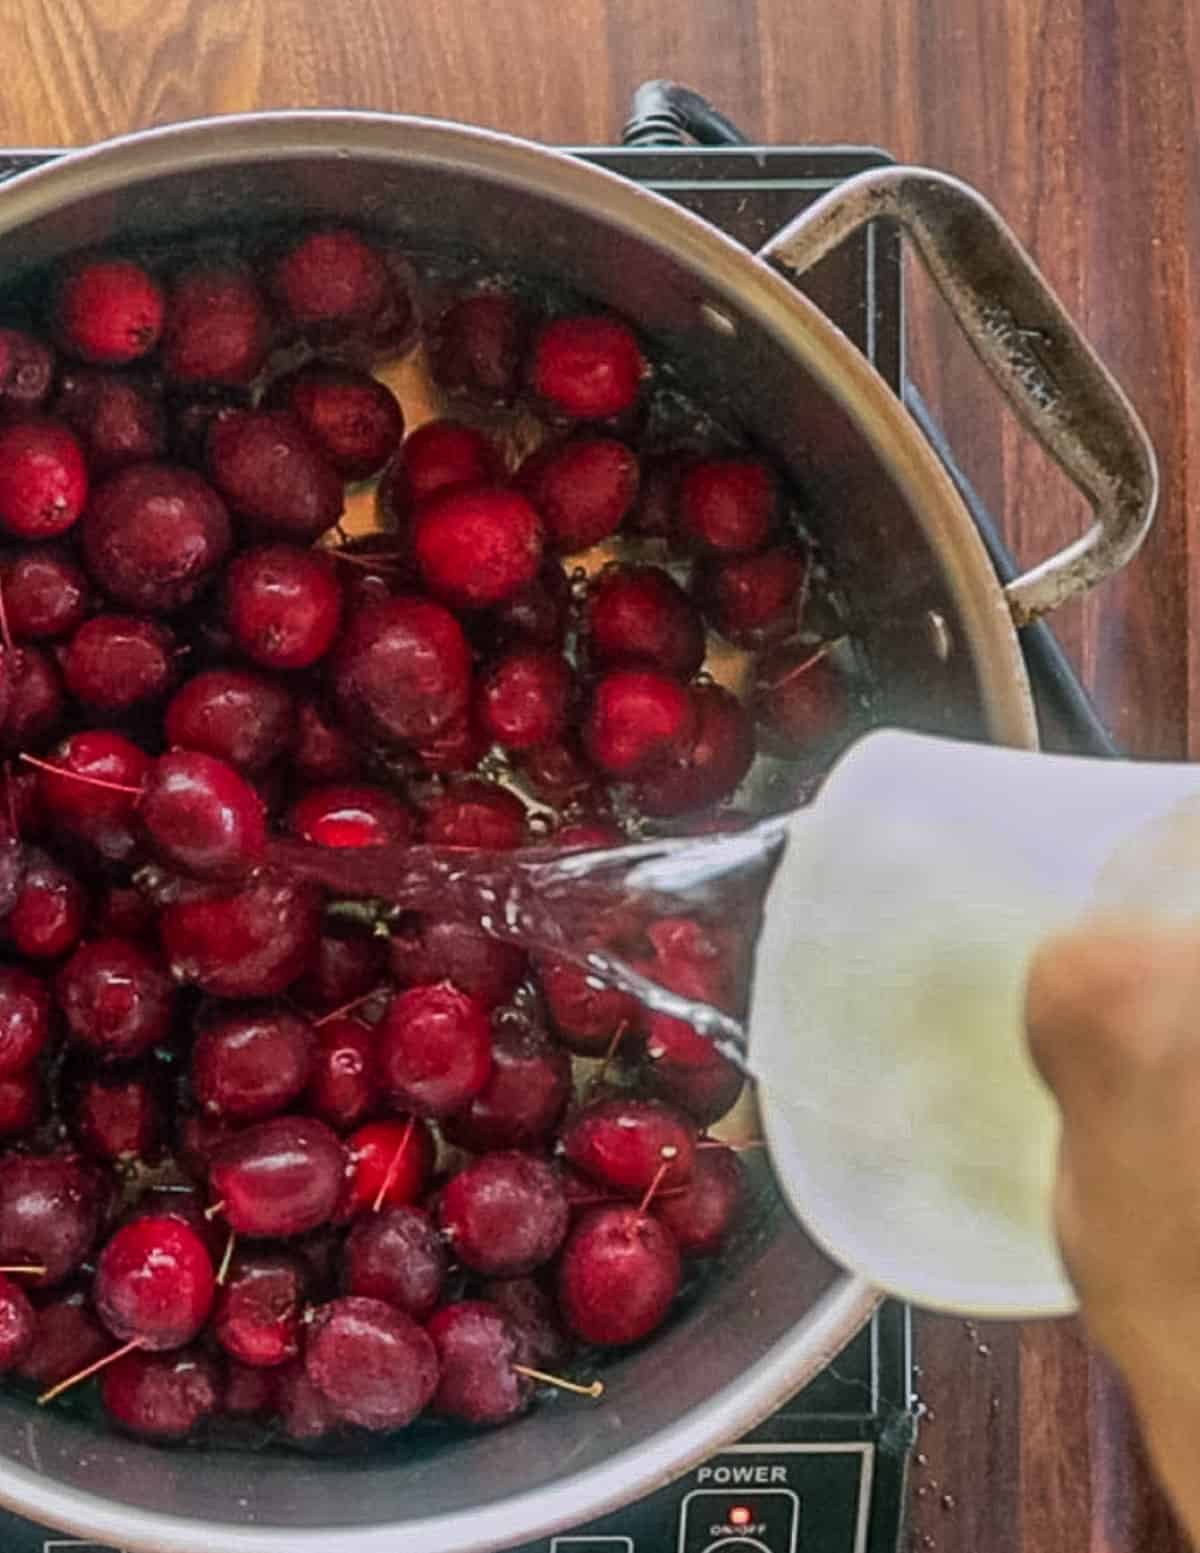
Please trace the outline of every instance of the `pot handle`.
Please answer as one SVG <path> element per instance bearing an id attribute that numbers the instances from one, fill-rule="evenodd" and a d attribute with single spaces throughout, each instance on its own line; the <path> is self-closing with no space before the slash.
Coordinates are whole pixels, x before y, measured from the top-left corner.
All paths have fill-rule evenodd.
<path id="1" fill-rule="evenodd" d="M 1154 516 L 1158 488 L 1157 461 L 1146 433 L 1129 401 L 1093 351 L 998 212 L 978 192 L 951 176 L 925 168 L 898 166 L 864 172 L 830 191 L 770 239 L 758 255 L 791 276 L 800 276 L 861 227 L 875 219 L 892 219 L 903 227 L 971 346 L 1022 421 L 1088 500 L 1096 521 L 1080 539 L 1010 581 L 1005 590 L 1016 625 L 1028 624 L 1122 568 L 1139 549 Z"/>

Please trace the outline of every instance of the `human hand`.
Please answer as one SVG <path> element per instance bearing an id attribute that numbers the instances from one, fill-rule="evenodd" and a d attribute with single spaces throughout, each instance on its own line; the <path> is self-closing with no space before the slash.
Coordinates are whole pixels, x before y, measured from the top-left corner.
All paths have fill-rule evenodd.
<path id="1" fill-rule="evenodd" d="M 1123 1371 L 1141 1416 L 1151 1454 L 1193 1537 L 1200 1543 L 1200 1482 L 1196 1441 L 1200 1436 L 1200 931 L 1116 924 L 1085 928 L 1043 945 L 1031 967 L 1025 1008 L 1031 1052 L 1062 1111 L 1062 1134 L 1055 1208 L 1063 1254 L 1090 1331 Z"/>

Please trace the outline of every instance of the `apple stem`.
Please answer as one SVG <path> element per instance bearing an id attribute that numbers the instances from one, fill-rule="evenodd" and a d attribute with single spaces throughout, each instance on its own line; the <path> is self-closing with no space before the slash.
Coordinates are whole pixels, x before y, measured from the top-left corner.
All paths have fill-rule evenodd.
<path id="1" fill-rule="evenodd" d="M 570 1199 L 570 1209 L 618 1204 L 625 1205 L 629 1199 L 614 1193 L 585 1196 L 577 1196 Z M 687 1188 L 683 1186 L 660 1188 L 655 1194 L 655 1199 L 660 1200 L 682 1196 Z"/>
<path id="2" fill-rule="evenodd" d="M 604 1394 L 604 1383 L 597 1379 L 585 1385 L 521 1364 L 514 1363 L 511 1367 L 514 1372 L 528 1378 L 568 1392 L 597 1399 Z"/>
<path id="3" fill-rule="evenodd" d="M 215 1277 L 216 1284 L 222 1286 L 226 1283 L 231 1263 L 232 1256 L 237 1239 L 236 1232 L 230 1229 L 227 1238 L 221 1261 Z"/>
<path id="4" fill-rule="evenodd" d="M 710 1137 L 699 1138 L 696 1147 L 701 1148 L 724 1148 L 736 1153 L 767 1147 L 763 1138 L 754 1138 L 738 1141 L 733 1141 Z"/>
<path id="5" fill-rule="evenodd" d="M 777 679 L 761 687 L 762 691 L 769 694 L 777 691 L 808 671 L 818 662 L 846 641 L 848 637 L 844 636 L 822 643 L 806 658 L 789 669 Z"/>
<path id="6" fill-rule="evenodd" d="M 599 1067 L 593 1077 L 592 1083 L 598 1083 L 603 1080 L 612 1061 L 628 1028 L 629 1020 L 622 1020 L 618 1025 L 602 1057 Z"/>
<path id="7" fill-rule="evenodd" d="M 134 1338 L 119 1348 L 100 1358 L 90 1365 L 68 1377 L 50 1388 L 36 1398 L 38 1405 L 45 1405 L 64 1392 L 87 1379 L 110 1364 L 143 1346 L 142 1338 Z"/>
<path id="8" fill-rule="evenodd" d="M 11 632 L 3 592 L 4 587 L 0 586 L 0 638 L 6 651 L 15 655 L 16 649 Z"/>
<path id="9" fill-rule="evenodd" d="M 409 1145 L 416 1118 L 410 1117 L 406 1125 L 372 1205 L 372 1211 L 377 1213 L 381 1210 L 386 1196 L 394 1183 L 401 1161 Z"/>
<path id="10" fill-rule="evenodd" d="M 18 758 L 29 765 L 52 774 L 109 790 L 137 797 L 141 796 L 142 788 L 114 782 L 73 771 L 66 767 L 36 757 L 25 752 L 21 752 Z"/>
<path id="11" fill-rule="evenodd" d="M 25 1274 L 37 1276 L 44 1275 L 48 1269 L 43 1265 L 27 1264 L 0 1266 L 0 1274 L 6 1275 Z"/>
<path id="12" fill-rule="evenodd" d="M 13 775 L 11 759 L 4 762 L 4 773 L 5 799 L 7 814 L 12 840 L 19 841 L 19 828 L 13 784 Z"/>
<path id="13" fill-rule="evenodd" d="M 671 1167 L 677 1150 L 671 1148 L 669 1158 L 667 1148 L 662 1151 L 663 1159 L 645 1192 L 641 1201 L 638 1206 L 638 1214 L 644 1214 L 648 1208 L 660 1185 L 664 1176 Z"/>
<path id="14" fill-rule="evenodd" d="M 226 1205 L 225 1199 L 221 1199 L 216 1203 L 208 1207 L 204 1212 L 204 1218 L 209 1221 L 215 1218 L 222 1212 Z"/>

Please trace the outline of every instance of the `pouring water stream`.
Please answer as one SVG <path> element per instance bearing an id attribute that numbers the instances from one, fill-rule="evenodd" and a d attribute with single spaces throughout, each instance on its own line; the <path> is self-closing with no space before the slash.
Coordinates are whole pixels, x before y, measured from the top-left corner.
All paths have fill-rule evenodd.
<path id="1" fill-rule="evenodd" d="M 601 852 L 557 853 L 551 846 L 485 856 L 425 847 L 334 851 L 277 840 L 270 861 L 344 896 L 376 898 L 400 910 L 432 910 L 478 923 L 496 937 L 567 958 L 662 1013 L 688 1021 L 756 1082 L 768 1148 L 781 1188 L 798 1217 L 834 1258 L 917 1303 L 988 1316 L 1046 1314 L 1072 1309 L 1075 1300 L 1058 1258 L 1050 1212 L 1058 1117 L 1023 1047 L 1022 1000 L 1028 959 L 1042 937 L 1097 910 L 1200 920 L 1200 772 L 1195 768 L 1049 756 L 885 731 L 861 739 L 834 767 L 812 807 L 732 834 L 641 842 Z M 667 914 L 730 923 L 757 939 L 752 1022 L 677 995 L 605 946 L 606 929 Z"/>

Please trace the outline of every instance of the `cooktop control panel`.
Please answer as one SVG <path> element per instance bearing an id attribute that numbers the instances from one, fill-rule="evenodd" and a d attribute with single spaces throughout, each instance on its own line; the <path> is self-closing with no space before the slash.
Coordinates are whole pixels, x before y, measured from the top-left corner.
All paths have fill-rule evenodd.
<path id="1" fill-rule="evenodd" d="M 526 1553 L 868 1553 L 876 1443 L 868 1440 L 745 1443 L 733 1447 L 639 1505 L 577 1531 L 530 1545 Z"/>

